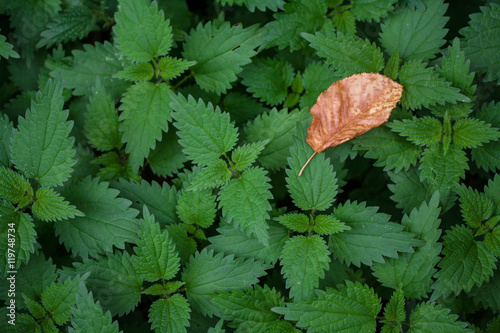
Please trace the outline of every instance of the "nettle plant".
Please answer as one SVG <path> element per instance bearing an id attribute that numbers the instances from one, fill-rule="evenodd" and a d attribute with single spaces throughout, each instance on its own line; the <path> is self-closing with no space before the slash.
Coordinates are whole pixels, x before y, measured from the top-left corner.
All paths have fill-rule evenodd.
<path id="1" fill-rule="evenodd" d="M 496 263 L 500 252 L 500 142 L 500 109 L 498 87 L 500 80 L 500 5 L 491 0 L 467 7 L 438 0 L 265 0 L 222 0 L 201 2 L 190 8 L 182 1 L 119 0 L 29 1 L 1 1 L 0 48 L 2 76 L 0 130 L 0 196 L 1 298 L 7 303 L 0 310 L 2 332 L 233 332 L 500 332 L 500 272 Z M 402 98 L 386 123 L 360 136 L 316 155 L 298 178 L 299 170 L 314 150 L 305 140 L 312 117 L 309 112 L 319 94 L 333 83 L 354 74 L 380 72 L 403 86 Z M 7 322 L 11 302 L 15 302 L 15 325 Z M 15 275 L 15 296 L 6 278 Z"/>

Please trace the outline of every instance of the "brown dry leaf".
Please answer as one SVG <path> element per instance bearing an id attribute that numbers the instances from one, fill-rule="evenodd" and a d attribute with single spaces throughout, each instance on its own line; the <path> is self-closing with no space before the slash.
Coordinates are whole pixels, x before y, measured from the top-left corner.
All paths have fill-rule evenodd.
<path id="1" fill-rule="evenodd" d="M 402 96 L 403 86 L 383 75 L 376 73 L 361 73 L 345 78 L 334 83 L 318 97 L 316 104 L 309 110 L 314 117 L 308 131 L 307 141 L 315 151 L 299 172 L 299 177 L 307 164 L 315 154 L 323 151 L 327 148 L 338 145 L 366 132 L 371 129 L 380 125 L 387 121 L 391 112 Z"/>

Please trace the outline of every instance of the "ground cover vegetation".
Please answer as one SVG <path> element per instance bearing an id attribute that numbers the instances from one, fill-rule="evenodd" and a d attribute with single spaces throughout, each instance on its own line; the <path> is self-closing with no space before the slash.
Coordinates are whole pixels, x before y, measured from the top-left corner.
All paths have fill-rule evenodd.
<path id="1" fill-rule="evenodd" d="M 494 1 L 392 0 L 218 0 L 214 1 L 140 0 L 0 0 L 0 255 L 1 332 L 500 332 L 500 225 L 500 102 L 500 2 Z M 351 140 L 316 154 L 298 178 L 299 170 L 314 151 L 306 141 L 312 108 L 319 94 L 335 82 L 358 73 L 381 73 L 403 86 L 402 97 L 387 122 Z"/>

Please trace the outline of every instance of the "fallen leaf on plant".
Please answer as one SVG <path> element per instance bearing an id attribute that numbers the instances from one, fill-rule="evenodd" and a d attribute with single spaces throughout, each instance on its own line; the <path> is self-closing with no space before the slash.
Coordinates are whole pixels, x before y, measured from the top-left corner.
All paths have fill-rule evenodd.
<path id="1" fill-rule="evenodd" d="M 387 121 L 393 108 L 396 106 L 402 95 L 403 86 L 383 75 L 376 73 L 360 73 L 340 80 L 331 85 L 327 90 L 320 94 L 315 105 L 311 108 L 310 112 L 314 116 L 308 131 L 307 142 L 315 151 L 301 169 L 298 176 L 302 174 L 305 167 L 316 153 L 322 152 L 327 148 L 339 145 L 380 125 Z"/>

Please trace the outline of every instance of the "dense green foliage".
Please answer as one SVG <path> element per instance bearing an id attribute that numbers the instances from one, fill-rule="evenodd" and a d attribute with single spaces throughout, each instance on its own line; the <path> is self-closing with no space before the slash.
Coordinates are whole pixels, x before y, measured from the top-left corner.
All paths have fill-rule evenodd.
<path id="1" fill-rule="evenodd" d="M 496 0 L 457 1 L 431 0 L 225 0 L 193 1 L 171 0 L 0 0 L 0 269 L 0 332 L 428 332 L 500 332 L 500 174 L 500 2 Z M 308 111 L 320 93 L 338 80 L 360 72 L 381 72 L 404 86 L 402 99 L 386 124 L 315 156 L 299 178 L 299 170 L 314 150 L 305 141 L 311 117 Z"/>

